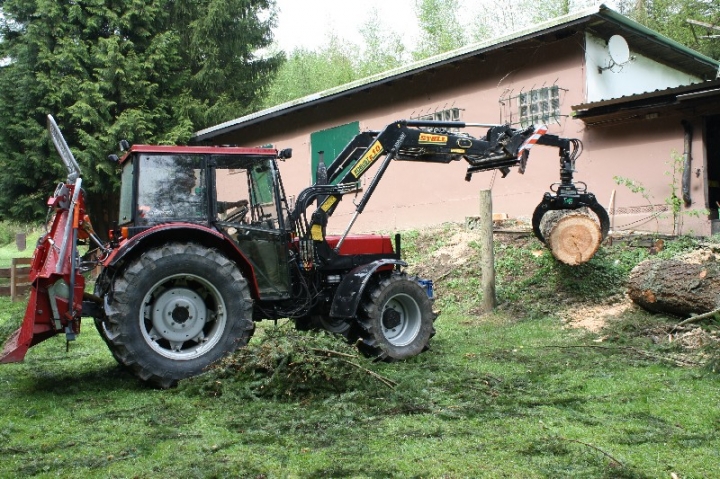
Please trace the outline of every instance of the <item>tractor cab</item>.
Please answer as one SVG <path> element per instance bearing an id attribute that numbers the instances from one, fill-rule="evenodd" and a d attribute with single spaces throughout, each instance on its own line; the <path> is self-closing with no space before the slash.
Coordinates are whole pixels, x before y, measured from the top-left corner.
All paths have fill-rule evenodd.
<path id="1" fill-rule="evenodd" d="M 290 295 L 290 279 L 287 267 L 287 248 L 291 226 L 286 224 L 287 204 L 275 161 L 278 156 L 277 150 L 264 148 L 214 147 L 174 147 L 150 145 L 134 145 L 121 160 L 122 176 L 120 197 L 119 224 L 128 239 L 145 231 L 161 232 L 165 229 L 198 226 L 215 230 L 232 242 L 252 268 L 252 275 L 256 280 L 258 298 L 265 300 L 285 299 Z M 194 235 L 196 230 L 188 230 L 182 234 Z"/>
<path id="2" fill-rule="evenodd" d="M 275 149 L 223 147 L 174 147 L 147 145 L 134 145 L 121 160 L 122 172 L 120 199 L 119 226 L 134 228 L 137 232 L 159 224 L 182 222 L 210 225 L 219 222 L 244 224 L 261 228 L 283 229 L 281 206 L 285 195 L 278 183 L 274 160 L 278 157 Z"/>

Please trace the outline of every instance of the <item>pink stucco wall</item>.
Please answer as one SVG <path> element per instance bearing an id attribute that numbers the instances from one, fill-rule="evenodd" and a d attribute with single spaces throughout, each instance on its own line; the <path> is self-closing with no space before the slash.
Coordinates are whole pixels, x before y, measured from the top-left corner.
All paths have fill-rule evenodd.
<path id="1" fill-rule="evenodd" d="M 672 151 L 683 153 L 683 131 L 679 117 L 666 117 L 589 127 L 571 116 L 571 106 L 585 102 L 583 34 L 547 43 L 529 42 L 436 69 L 298 112 L 287 114 L 218 138 L 214 142 L 253 146 L 270 143 L 279 148 L 293 148 L 294 156 L 280 165 L 287 194 L 292 197 L 310 184 L 310 133 L 359 120 L 361 130 L 382 128 L 393 121 L 429 111 L 456 107 L 462 109 L 461 121 L 494 123 L 507 121 L 498 100 L 535 88 L 556 84 L 562 87 L 560 124 L 550 125 L 549 133 L 581 139 L 585 144 L 585 151 L 578 161 L 575 180 L 585 182 L 601 203 L 607 207 L 614 189 L 617 215 L 613 219 L 615 226 L 650 231 L 672 232 L 671 218 L 662 218 L 646 222 L 639 221 L 655 212 L 670 194 L 668 172 Z M 478 191 L 492 188 L 494 212 L 528 219 L 551 183 L 559 181 L 558 149 L 536 146 L 531 153 L 526 175 L 519 175 L 515 169 L 504 180 L 495 172 L 476 173 L 471 182 L 464 181 L 465 161 L 446 165 L 400 162 L 391 164 L 369 204 L 352 229 L 356 232 L 401 230 L 449 222 L 463 222 L 466 217 L 478 215 Z M 343 231 L 354 211 L 353 196 L 347 195 L 328 225 L 329 232 Z M 641 182 L 651 201 L 613 181 L 615 175 Z M 704 207 L 703 175 L 693 175 L 692 192 L 696 208 Z M 709 233 L 709 222 L 685 219 L 682 232 Z M 702 168 L 702 135 L 694 135 L 695 167 Z M 477 137 L 485 133 L 485 129 L 470 129 L 470 133 Z M 374 172 L 372 168 L 366 175 L 368 183 Z M 220 179 L 219 188 L 227 187 Z"/>

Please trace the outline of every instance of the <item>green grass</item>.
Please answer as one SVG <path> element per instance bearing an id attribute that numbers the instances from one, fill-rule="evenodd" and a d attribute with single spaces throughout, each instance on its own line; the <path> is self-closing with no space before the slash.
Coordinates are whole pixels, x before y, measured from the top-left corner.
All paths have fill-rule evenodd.
<path id="1" fill-rule="evenodd" d="M 489 316 L 471 312 L 473 301 L 464 296 L 477 286 L 452 274 L 455 283 L 439 282 L 437 287 L 459 299 L 445 302 L 431 350 L 407 361 L 389 364 L 353 359 L 357 364 L 398 384 L 391 389 L 360 369 L 317 360 L 312 371 L 290 376 L 294 358 L 308 363 L 308 347 L 352 353 L 341 341 L 324 335 L 296 334 L 282 321 L 276 330 L 270 322 L 259 328 L 248 349 L 203 376 L 182 382 L 175 390 L 149 390 L 117 365 L 88 320 L 83 325 L 83 333 L 66 354 L 64 338 L 55 337 L 31 349 L 23 364 L 0 365 L 0 477 L 186 477 L 310 478 L 321 477 L 389 478 L 544 477 L 603 478 L 714 477 L 720 460 L 719 414 L 720 380 L 701 366 L 681 367 L 670 357 L 666 345 L 650 342 L 646 330 L 674 324 L 671 319 L 635 311 L 598 334 L 569 329 L 554 316 L 558 309 L 586 300 L 594 287 L 603 301 L 614 296 L 637 250 L 608 250 L 569 284 L 546 258 L 533 256 L 534 243 L 510 249 L 518 259 L 503 264 L 504 291 L 518 296 Z M 0 299 L 0 326 L 21 317 L 24 307 Z M 268 378 L 260 366 L 267 354 L 286 362 Z M 332 387 L 299 387 L 306 377 L 309 385 L 318 379 L 317 373 Z M 685 351 L 690 359 L 701 360 L 696 351 Z M 568 303 L 557 303 L 555 294 Z"/>
<path id="2" fill-rule="evenodd" d="M 674 471 L 682 477 L 711 477 L 716 471 L 720 441 L 716 433 L 720 420 L 716 402 L 720 389 L 717 377 L 658 361 L 619 346 L 596 348 L 591 339 L 566 332 L 555 320 L 517 321 L 497 315 L 480 320 L 450 315 L 439 320 L 432 350 L 405 363 L 365 365 L 399 384 L 392 390 L 367 376 L 366 382 L 333 392 L 276 399 L 251 397 L 241 378 L 215 377 L 214 373 L 182 383 L 177 390 L 159 391 L 144 387 L 117 367 L 93 329 L 88 327 L 67 355 L 62 338 L 52 339 L 32 349 L 24 363 L 0 367 L 1 401 L 4 421 L 0 429 L 0 477 L 16 477 L 379 477 L 665 477 Z"/>
<path id="3" fill-rule="evenodd" d="M 9 242 L 0 246 L 0 268 L 5 268 L 10 267 L 12 258 L 25 258 L 32 257 L 36 243 L 42 233 L 39 229 L 28 232 L 26 239 L 26 248 L 22 251 L 18 251 L 14 238 Z"/>

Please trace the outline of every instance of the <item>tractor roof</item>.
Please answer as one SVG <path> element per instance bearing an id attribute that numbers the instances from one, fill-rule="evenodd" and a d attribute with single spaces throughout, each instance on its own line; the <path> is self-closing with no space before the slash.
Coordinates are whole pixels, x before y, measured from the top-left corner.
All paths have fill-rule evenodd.
<path id="1" fill-rule="evenodd" d="M 131 147 L 121 159 L 121 164 L 131 155 L 135 153 L 160 154 L 186 154 L 217 155 L 260 156 L 276 158 L 278 154 L 277 149 L 267 148 L 253 148 L 230 146 L 184 146 L 152 145 L 138 144 Z"/>

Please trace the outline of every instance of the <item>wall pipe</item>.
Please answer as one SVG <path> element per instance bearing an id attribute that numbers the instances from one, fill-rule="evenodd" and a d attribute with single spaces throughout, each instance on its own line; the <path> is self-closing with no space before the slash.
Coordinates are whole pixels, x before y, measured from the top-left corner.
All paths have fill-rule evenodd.
<path id="1" fill-rule="evenodd" d="M 682 182 L 681 186 L 682 194 L 682 198 L 686 207 L 691 206 L 691 195 L 690 191 L 691 175 L 691 166 L 692 156 L 691 152 L 692 144 L 693 128 L 689 121 L 683 120 L 681 123 L 684 129 L 684 142 L 683 165 Z"/>

